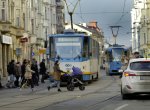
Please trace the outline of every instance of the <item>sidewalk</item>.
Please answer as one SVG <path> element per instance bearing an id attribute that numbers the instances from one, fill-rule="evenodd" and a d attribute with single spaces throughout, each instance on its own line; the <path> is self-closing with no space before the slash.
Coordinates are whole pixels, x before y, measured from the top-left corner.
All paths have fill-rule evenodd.
<path id="1" fill-rule="evenodd" d="M 2 77 L 1 80 L 2 87 L 6 87 L 5 86 L 7 82 L 7 77 Z"/>

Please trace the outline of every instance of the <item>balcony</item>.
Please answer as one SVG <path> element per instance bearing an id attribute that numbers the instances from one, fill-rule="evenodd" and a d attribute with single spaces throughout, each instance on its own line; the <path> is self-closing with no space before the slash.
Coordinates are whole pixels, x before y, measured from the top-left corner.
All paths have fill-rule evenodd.
<path id="1" fill-rule="evenodd" d="M 11 23 L 6 21 L 4 22 L 0 21 L 0 31 L 3 33 L 9 33 L 10 31 L 10 29 Z"/>
<path id="2" fill-rule="evenodd" d="M 11 34 L 15 35 L 17 37 L 23 37 L 24 29 L 20 27 L 12 26 L 11 27 Z"/>
<path id="3" fill-rule="evenodd" d="M 24 32 L 24 30 L 20 28 L 16 29 L 16 36 L 18 37 L 22 37 Z"/>

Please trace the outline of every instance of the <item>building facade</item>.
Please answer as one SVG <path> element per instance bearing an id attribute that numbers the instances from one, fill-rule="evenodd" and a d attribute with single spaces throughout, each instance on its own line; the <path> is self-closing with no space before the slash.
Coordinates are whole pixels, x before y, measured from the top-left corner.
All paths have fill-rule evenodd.
<path id="1" fill-rule="evenodd" d="M 62 0 L 56 0 L 56 7 L 57 5 L 56 12 L 56 20 L 58 21 L 56 25 L 57 27 L 57 33 L 62 33 L 63 32 L 65 27 L 64 28 L 65 23 L 65 19 L 64 10 L 64 1 Z"/>
<path id="2" fill-rule="evenodd" d="M 142 54 L 141 55 L 145 56 L 150 57 L 150 29 L 150 9 L 149 11 L 150 5 L 150 0 L 134 0 L 134 4 L 131 12 L 132 25 L 131 23 L 132 29 L 132 52 L 137 51 L 138 51 Z"/>
<path id="3" fill-rule="evenodd" d="M 57 14 L 56 8 L 57 10 L 56 0 L 0 0 L 0 74 L 3 76 L 7 76 L 7 64 L 13 59 L 16 61 L 20 61 L 21 63 L 23 59 L 30 59 L 34 58 L 39 62 L 43 59 L 41 58 L 46 58 L 46 51 L 42 51 L 40 50 L 45 50 L 48 46 L 48 35 L 57 33 L 57 25 L 56 12 Z M 63 10 L 63 8 L 58 10 L 60 10 L 62 13 L 61 9 Z"/>

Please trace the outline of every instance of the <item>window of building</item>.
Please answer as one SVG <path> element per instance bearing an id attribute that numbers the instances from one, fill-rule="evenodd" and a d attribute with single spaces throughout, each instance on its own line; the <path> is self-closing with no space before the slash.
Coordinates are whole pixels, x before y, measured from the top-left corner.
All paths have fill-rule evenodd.
<path id="1" fill-rule="evenodd" d="M 146 34 L 144 32 L 144 44 L 146 44 Z"/>
<path id="2" fill-rule="evenodd" d="M 4 22 L 5 18 L 5 9 L 0 10 L 2 11 L 2 19 Z"/>
<path id="3" fill-rule="evenodd" d="M 31 22 L 32 34 L 34 34 L 34 19 L 31 19 Z"/>
<path id="4" fill-rule="evenodd" d="M 23 21 L 24 29 L 26 29 L 25 18 L 25 13 L 23 13 Z"/>
<path id="5" fill-rule="evenodd" d="M 33 9 L 34 5 L 33 0 L 31 0 L 31 6 Z"/>
<path id="6" fill-rule="evenodd" d="M 56 2 L 60 2 L 60 0 L 56 0 Z"/>
<path id="7" fill-rule="evenodd" d="M 3 2 L 2 5 L 3 8 L 5 8 L 5 2 Z"/>
<path id="8" fill-rule="evenodd" d="M 47 8 L 45 6 L 45 19 L 47 19 Z"/>
<path id="9" fill-rule="evenodd" d="M 20 9 L 17 9 L 16 12 L 16 26 L 18 26 L 19 28 L 20 24 Z"/>

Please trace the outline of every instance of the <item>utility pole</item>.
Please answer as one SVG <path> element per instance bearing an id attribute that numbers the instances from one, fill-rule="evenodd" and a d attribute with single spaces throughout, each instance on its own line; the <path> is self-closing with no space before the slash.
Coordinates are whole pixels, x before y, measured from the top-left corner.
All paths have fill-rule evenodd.
<path id="1" fill-rule="evenodd" d="M 73 12 L 69 11 L 69 9 L 68 5 L 66 1 L 66 0 L 63 1 L 65 2 L 67 9 L 69 16 L 70 14 L 71 25 L 71 29 L 73 29 L 73 17 L 72 17 L 74 13 L 75 9 L 76 8 L 78 3 L 79 3 L 80 0 L 77 1 L 72 11 Z"/>
<path id="2" fill-rule="evenodd" d="M 114 44 L 112 45 L 116 45 L 116 38 L 118 34 L 119 30 L 119 28 L 122 26 L 110 26 L 112 33 L 114 41 Z M 114 33 L 114 29 L 116 29 L 116 33 Z"/>

